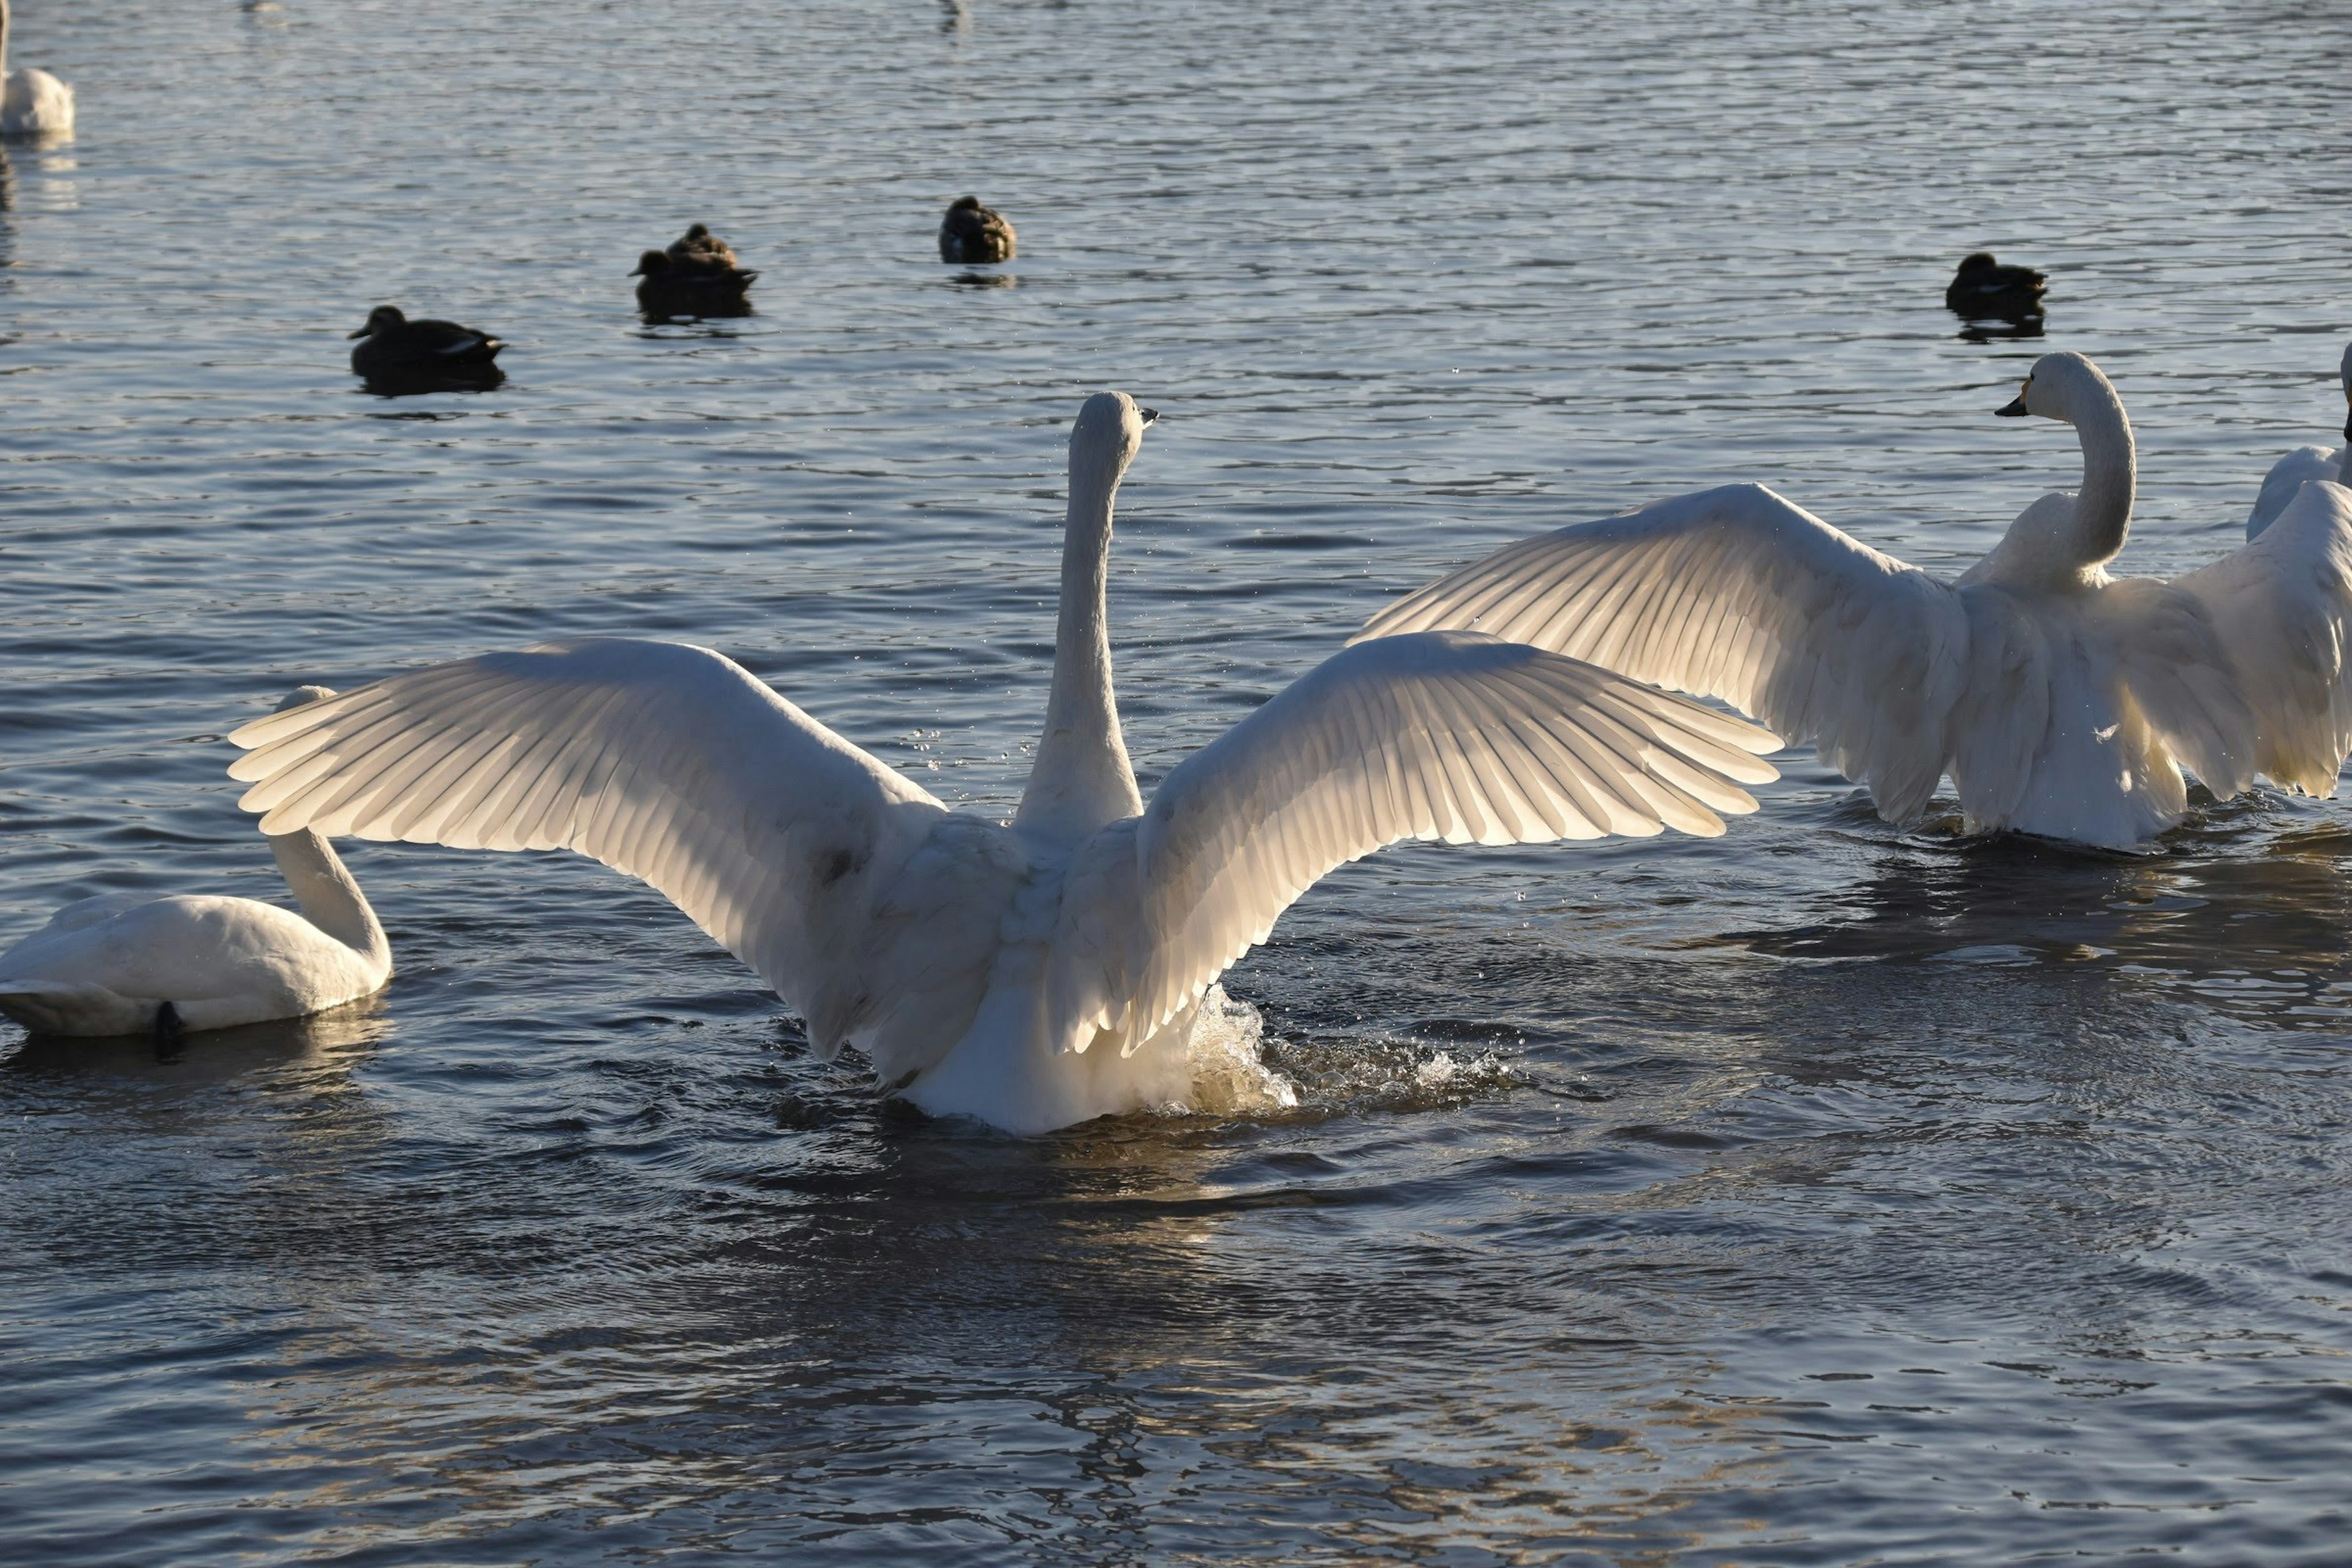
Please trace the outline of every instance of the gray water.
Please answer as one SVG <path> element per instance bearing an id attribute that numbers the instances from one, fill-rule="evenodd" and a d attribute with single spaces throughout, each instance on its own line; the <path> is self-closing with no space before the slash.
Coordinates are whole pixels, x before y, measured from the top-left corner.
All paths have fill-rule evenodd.
<path id="1" fill-rule="evenodd" d="M 401 964 L 379 1002 L 314 1022 L 198 1037 L 168 1062 L 144 1044 L 0 1040 L 0 1551 L 6 1563 L 644 1563 L 833 1558 L 888 1563 L 1992 1563 L 2158 1553 L 2193 1563 L 2338 1563 L 2352 1556 L 2351 805 L 2262 794 L 2211 807 L 2138 857 L 1891 827 L 1805 752 L 1727 837 L 1508 851 L 1400 847 L 1328 879 L 1229 978 L 1306 1105 L 1260 1121 L 1139 1116 L 1016 1142 L 876 1103 L 856 1062 L 819 1063 L 774 995 L 652 892 L 582 860 L 352 846 Z M 2337 429 L 2352 144 L 2352 16 L 2329 4 L 1809 5 L 881 5 L 23 3 L 14 54 L 76 85 L 82 132 L 0 169 L 0 943 L 71 897 L 132 888 L 282 896 L 219 737 L 286 691 L 591 629 L 709 643 L 955 805 L 1009 811 L 1045 691 L 1066 422 L 1088 390 L 1118 385 L 1162 411 L 1124 492 L 1111 604 L 1129 741 L 1150 784 L 1402 592 L 1507 538 L 1713 483 L 1756 479 L 1907 560 L 1956 568 L 2078 463 L 2063 426 L 1990 417 L 2043 348 L 2088 352 L 2115 377 L 2140 433 L 2143 493 L 2126 569 L 2168 574 L 2227 552 L 2268 461 Z M 500 391 L 383 400 L 347 375 L 343 335 L 385 301 L 510 339 Z M 631 313 L 634 256 L 704 218 L 763 272 L 744 321 L 650 329 Z M 1983 245 L 2053 274 L 2046 339 L 1970 341 L 1939 301 L 1956 258 Z M 1014 218 L 1020 258 L 982 276 L 933 259 L 938 210 L 971 191 Z"/>

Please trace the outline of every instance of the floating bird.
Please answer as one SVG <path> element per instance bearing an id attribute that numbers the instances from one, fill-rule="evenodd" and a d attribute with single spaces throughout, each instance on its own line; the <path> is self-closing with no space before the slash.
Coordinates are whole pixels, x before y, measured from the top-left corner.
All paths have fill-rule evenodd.
<path id="1" fill-rule="evenodd" d="M 1729 701 L 1868 786 L 1882 816 L 1900 823 L 1922 817 L 1942 776 L 1951 774 L 1968 831 L 2011 830 L 2114 847 L 2139 844 L 2186 812 L 2183 763 L 2219 798 L 2245 790 L 2257 770 L 2282 785 L 2326 797 L 2352 743 L 2352 698 L 2344 655 L 2352 639 L 2352 489 L 2308 485 L 2262 540 L 2177 581 L 2109 577 L 2104 567 L 2125 545 L 2134 496 L 2136 451 L 2121 399 L 2088 359 L 2064 353 L 2042 356 L 2003 416 L 2041 415 L 2075 426 L 2085 468 L 2080 495 L 2046 494 L 2021 512 L 1993 552 L 1949 584 L 1867 547 L 1761 486 L 1737 484 L 1517 542 L 1406 597 L 1372 618 L 1357 640 L 1442 628 L 1478 630 L 1570 655 L 1649 682 Z"/>
<path id="2" fill-rule="evenodd" d="M 1012 225 L 1000 214 L 981 205 L 977 197 L 969 195 L 951 204 L 943 219 L 939 237 L 941 260 L 950 263 L 996 263 L 1013 258 L 1017 240 Z"/>
<path id="3" fill-rule="evenodd" d="M 640 278 L 635 295 L 641 310 L 649 316 L 703 316 L 740 314 L 749 309 L 746 295 L 758 272 L 740 268 L 732 249 L 698 222 L 665 251 L 645 250 L 634 276 Z"/>
<path id="4" fill-rule="evenodd" d="M 6 62 L 10 26 L 9 0 L 0 0 L 0 135 L 38 137 L 70 135 L 74 128 L 74 101 L 71 89 L 50 73 L 32 67 L 8 70 Z"/>
<path id="5" fill-rule="evenodd" d="M 2333 448 L 2313 445 L 2297 447 L 2282 457 L 2267 473 L 2246 522 L 2246 537 L 2251 541 L 2260 536 L 2284 510 L 2305 482 L 2315 479 L 2352 486 L 2352 346 L 2348 344 L 2339 366 L 2339 377 L 2346 397 L 2345 447 Z"/>
<path id="6" fill-rule="evenodd" d="M 588 637 L 434 666 L 239 729 L 229 738 L 252 751 L 231 767 L 267 832 L 313 829 L 482 849 L 570 847 L 647 881 L 759 973 L 801 1015 L 820 1054 L 859 1047 L 886 1088 L 933 1114 L 967 1114 L 1021 1134 L 1188 1098 L 1187 1036 L 1209 987 L 1321 875 L 1401 837 L 1502 844 L 1680 831 L 1712 836 L 1755 802 L 1733 784 L 1768 781 L 1773 737 L 1714 710 L 1557 656 L 1474 634 L 1443 632 L 1382 640 L 1331 657 L 1166 775 L 1146 810 L 1127 756 L 1113 689 L 1105 593 L 1115 492 L 1154 415 L 1107 392 L 1087 401 L 1072 430 L 1059 619 L 1045 729 L 1017 814 L 1008 826 L 952 811 L 712 650 L 663 642 Z"/>
<path id="7" fill-rule="evenodd" d="M 1946 293 L 1947 307 L 1965 316 L 1980 316 L 2011 320 L 2021 316 L 2040 314 L 2047 282 L 2044 274 L 2030 268 L 1998 263 L 1990 252 L 1976 252 L 1965 257 Z"/>
<path id="8" fill-rule="evenodd" d="M 728 244 L 710 231 L 706 225 L 698 222 L 690 226 L 684 235 L 667 247 L 667 255 L 681 264 L 696 264 L 713 269 L 736 269 L 739 266 L 738 258 Z"/>
<path id="9" fill-rule="evenodd" d="M 180 1033 L 300 1016 L 371 994 L 383 986 L 393 969 L 385 934 L 354 879 L 324 837 L 306 828 L 270 836 L 271 849 L 302 912 L 238 897 L 110 894 L 73 903 L 0 957 L 0 1011 L 35 1032 L 78 1036 L 152 1034 L 166 1039 Z M 280 713 L 334 695 L 327 688 L 300 687 L 278 705 Z"/>
<path id="10" fill-rule="evenodd" d="M 373 308 L 363 328 L 348 335 L 359 342 L 350 356 L 352 371 L 372 383 L 427 385 L 436 384 L 488 384 L 503 377 L 494 362 L 505 342 L 488 334 L 446 321 L 429 319 L 410 321 L 397 309 L 389 305 Z"/>

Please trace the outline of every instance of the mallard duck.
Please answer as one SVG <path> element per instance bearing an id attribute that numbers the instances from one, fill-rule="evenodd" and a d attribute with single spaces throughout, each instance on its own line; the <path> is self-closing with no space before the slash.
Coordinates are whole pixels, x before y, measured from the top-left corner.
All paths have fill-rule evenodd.
<path id="1" fill-rule="evenodd" d="M 2004 317 L 2040 313 L 2047 282 L 2044 273 L 2026 267 L 1998 263 L 1991 252 L 1975 252 L 1964 258 L 1945 296 L 1948 308 L 1963 314 Z"/>
<path id="2" fill-rule="evenodd" d="M 993 263 L 1006 261 L 1015 255 L 1016 238 L 1013 226 L 999 213 L 982 205 L 976 196 L 967 196 L 952 204 L 945 215 L 939 235 L 941 260 L 950 263 Z"/>
<path id="3" fill-rule="evenodd" d="M 632 276 L 640 279 L 635 294 L 640 309 L 649 316 L 702 316 L 740 314 L 748 309 L 747 292 L 759 273 L 740 268 L 732 248 L 698 222 L 666 250 L 646 250 Z"/>
<path id="4" fill-rule="evenodd" d="M 386 305 L 373 310 L 364 327 L 348 336 L 360 341 L 351 355 L 352 372 L 373 382 L 461 382 L 477 384 L 501 376 L 493 361 L 506 344 L 489 334 L 446 321 L 428 319 L 410 321 L 397 308 Z"/>

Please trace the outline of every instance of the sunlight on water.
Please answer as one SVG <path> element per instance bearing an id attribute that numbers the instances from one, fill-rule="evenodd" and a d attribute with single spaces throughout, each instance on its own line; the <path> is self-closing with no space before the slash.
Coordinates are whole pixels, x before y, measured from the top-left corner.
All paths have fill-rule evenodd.
<path id="1" fill-rule="evenodd" d="M 1961 839 L 1951 810 L 1896 830 L 1807 752 L 1724 837 L 1488 851 L 1402 846 L 1329 878 L 1212 994 L 1186 1107 L 1015 1142 L 878 1101 L 860 1061 L 821 1062 L 775 997 L 655 894 L 578 858 L 351 846 L 400 965 L 380 1001 L 308 1022 L 194 1037 L 181 1051 L 1 1037 L 0 1561 L 11 1563 L 1980 1563 L 2053 1559 L 2320 1565 L 2342 1556 L 2352 1443 L 2350 817 L 2272 791 L 2201 809 L 2143 856 Z M 1109 595 L 1124 721 L 1146 790 L 1401 593 L 1513 537 L 1707 486 L 1754 479 L 1903 559 L 1954 571 L 2080 463 L 2059 426 L 1992 417 L 2040 352 L 2084 351 L 2113 376 L 2138 435 L 2141 495 L 2121 571 L 2169 575 L 2229 551 L 2271 459 L 2339 431 L 2348 16 L 2323 4 L 1911 7 L 1000 3 L 705 7 L 17 2 L 10 53 L 75 84 L 77 136 L 0 156 L 0 944 L 74 897 L 136 889 L 284 897 L 220 738 L 288 691 L 590 631 L 711 645 L 951 805 L 1002 817 L 1028 770 L 1050 659 L 1066 423 L 1087 392 L 1117 385 L 1161 411 L 1123 492 Z M 383 398 L 349 374 L 347 334 L 385 302 L 505 338 L 498 389 Z M 700 220 L 761 273 L 742 319 L 647 324 L 630 268 Z M 1942 303 L 1957 258 L 1979 247 L 2050 273 L 2042 322 L 1969 327 Z M 940 212 L 969 192 L 1018 226 L 1012 263 L 941 266 Z"/>

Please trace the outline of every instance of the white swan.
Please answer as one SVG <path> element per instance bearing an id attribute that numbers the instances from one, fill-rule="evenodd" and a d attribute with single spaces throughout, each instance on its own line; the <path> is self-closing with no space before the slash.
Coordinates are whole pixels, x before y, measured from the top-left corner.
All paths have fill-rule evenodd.
<path id="1" fill-rule="evenodd" d="M 2256 539 L 2281 515 L 2306 481 L 2320 480 L 2352 485 L 2352 345 L 2347 345 L 2338 370 L 2347 402 L 2346 445 L 2336 449 L 2314 445 L 2296 447 L 2280 458 L 2266 475 L 2246 523 L 2246 539 Z"/>
<path id="2" fill-rule="evenodd" d="M 74 125 L 74 102 L 71 89 L 49 72 L 28 67 L 9 71 L 6 63 L 10 20 L 8 0 L 0 0 L 0 135 L 59 136 L 71 134 Z"/>
<path id="3" fill-rule="evenodd" d="M 2308 794 L 2329 795 L 2352 739 L 2345 651 L 2352 631 L 2352 492 L 2330 484 L 2306 487 L 2273 530 L 2220 563 L 2171 582 L 2110 578 L 2103 567 L 2126 542 L 2136 466 L 2129 422 L 2107 378 L 2079 354 L 2042 356 L 2005 415 L 2037 414 L 2074 424 L 2084 456 L 2081 495 L 2046 494 L 2024 510 L 1992 552 L 1948 584 L 1862 544 L 1759 485 L 1727 486 L 1517 542 L 1404 598 L 1372 618 L 1355 641 L 1443 627 L 1479 630 L 1578 657 L 1649 682 L 1726 700 L 1797 742 L 1812 741 L 1830 764 L 1868 786 L 1882 815 L 1895 822 L 1917 818 L 1948 772 L 1969 831 L 2013 830 L 2104 846 L 2133 846 L 2177 821 L 2186 810 L 2183 763 L 2220 797 L 2245 789 L 2256 771 Z"/>
<path id="4" fill-rule="evenodd" d="M 241 897 L 109 895 L 71 903 L 0 958 L 0 1011 L 35 1032 L 79 1036 L 170 1034 L 299 1016 L 370 994 L 383 986 L 393 969 L 387 937 L 347 868 L 320 835 L 304 828 L 270 837 L 273 852 L 302 913 Z M 279 704 L 280 713 L 335 695 L 324 687 L 303 687 Z"/>
<path id="5" fill-rule="evenodd" d="M 1021 1134 L 1187 1098 L 1186 1030 L 1209 986 L 1308 885 L 1337 866 L 1405 837 L 1495 844 L 1679 830 L 1709 835 L 1755 803 L 1726 780 L 1768 781 L 1773 738 L 1728 717 L 1570 659 L 1475 635 L 1437 632 L 1338 653 L 1170 773 L 1145 812 L 1123 742 L 1113 689 L 1104 598 L 1115 491 L 1151 416 L 1120 393 L 1089 398 L 1072 429 L 1059 622 L 1045 731 L 1017 815 L 1008 826 L 949 811 L 919 787 L 816 722 L 730 660 L 702 647 L 621 638 L 567 641 L 432 667 L 238 729 L 230 740 L 253 750 L 230 768 L 269 833 L 297 828 L 479 848 L 571 847 L 651 883 L 756 971 L 803 1017 L 818 1051 L 860 1047 L 885 1086 L 933 1114 L 965 1113 Z"/>

